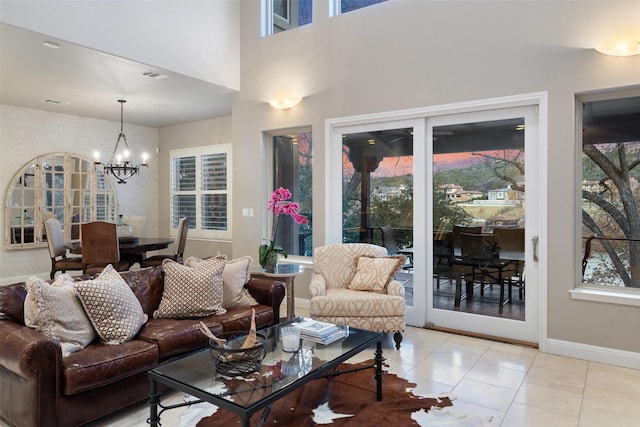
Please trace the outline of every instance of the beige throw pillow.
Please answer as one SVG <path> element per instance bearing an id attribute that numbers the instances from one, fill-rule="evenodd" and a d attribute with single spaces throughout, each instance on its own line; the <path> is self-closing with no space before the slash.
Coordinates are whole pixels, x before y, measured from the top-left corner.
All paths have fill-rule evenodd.
<path id="1" fill-rule="evenodd" d="M 30 327 L 54 339 L 60 343 L 63 357 L 82 349 L 92 342 L 97 336 L 90 320 L 87 316 L 73 285 L 73 279 L 68 275 L 62 274 L 51 284 L 36 277 L 31 277 L 26 281 L 27 295 L 25 301 L 25 324 Z"/>
<path id="2" fill-rule="evenodd" d="M 380 293 L 384 293 L 389 283 L 406 262 L 406 258 L 402 255 L 395 255 L 386 257 L 379 257 L 359 256 L 356 274 L 347 288 L 360 291 L 371 291 Z"/>
<path id="3" fill-rule="evenodd" d="M 121 344 L 132 339 L 147 320 L 140 303 L 129 286 L 115 270 L 109 264 L 95 279 L 91 280 L 76 282 L 74 286 L 86 311 L 102 342 L 111 345 Z"/>
<path id="4" fill-rule="evenodd" d="M 224 286 L 223 297 L 223 307 L 228 308 L 238 306 L 249 306 L 258 304 L 254 297 L 248 292 L 248 290 L 244 287 L 250 278 L 249 270 L 252 260 L 251 255 L 227 261 L 224 268 L 223 275 Z"/>
<path id="5" fill-rule="evenodd" d="M 164 260 L 162 265 L 165 273 L 165 278 L 163 294 L 159 307 L 154 313 L 155 318 L 195 318 L 224 313 L 227 311 L 222 307 L 223 291 L 223 271 L 227 257 L 215 257 L 197 262 L 194 266 L 187 265 L 186 260 L 184 265 L 168 259 Z"/>
<path id="6" fill-rule="evenodd" d="M 226 309 L 232 307 L 257 305 L 258 303 L 244 286 L 249 280 L 250 276 L 249 270 L 252 260 L 251 255 L 226 261 L 223 272 L 223 296 L 222 307 Z M 196 257 L 188 257 L 183 264 L 194 267 L 204 260 Z M 222 259 L 226 259 L 226 254 L 217 256 Z"/>

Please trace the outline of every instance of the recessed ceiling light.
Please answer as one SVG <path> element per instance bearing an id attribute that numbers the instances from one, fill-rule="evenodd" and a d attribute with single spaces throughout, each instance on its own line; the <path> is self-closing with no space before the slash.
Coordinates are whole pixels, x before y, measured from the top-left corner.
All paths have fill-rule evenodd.
<path id="1" fill-rule="evenodd" d="M 54 42 L 47 41 L 43 43 L 45 47 L 51 48 L 52 49 L 56 49 L 60 48 L 60 45 Z"/>
<path id="2" fill-rule="evenodd" d="M 64 101 L 53 99 L 44 99 L 43 101 L 44 103 L 60 105 L 68 105 L 71 103 L 68 101 Z"/>
<path id="3" fill-rule="evenodd" d="M 143 76 L 155 79 L 164 79 L 170 77 L 167 75 L 165 75 L 155 71 L 146 71 L 141 73 L 139 73 Z"/>

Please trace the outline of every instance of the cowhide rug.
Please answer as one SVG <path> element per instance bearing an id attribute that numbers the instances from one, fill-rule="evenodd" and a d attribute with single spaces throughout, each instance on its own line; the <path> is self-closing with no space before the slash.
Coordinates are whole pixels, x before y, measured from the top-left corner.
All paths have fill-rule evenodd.
<path id="1" fill-rule="evenodd" d="M 487 425 L 492 420 L 479 417 L 455 414 L 451 397 L 445 396 L 435 398 L 417 396 L 411 391 L 417 385 L 386 371 L 383 375 L 383 402 L 376 401 L 376 385 L 373 369 L 368 369 L 345 374 L 329 379 L 317 379 L 296 390 L 273 404 L 264 426 L 295 427 L 329 426 L 334 427 L 365 427 L 389 425 L 394 427 L 415 426 L 449 426 L 470 427 Z M 210 404 L 202 403 L 193 406 L 181 415 L 180 426 L 215 427 L 240 426 L 240 418 L 235 414 Z M 251 427 L 257 426 L 262 415 L 262 409 L 251 417 Z M 359 364 L 344 365 L 348 368 L 370 365 L 372 361 Z"/>

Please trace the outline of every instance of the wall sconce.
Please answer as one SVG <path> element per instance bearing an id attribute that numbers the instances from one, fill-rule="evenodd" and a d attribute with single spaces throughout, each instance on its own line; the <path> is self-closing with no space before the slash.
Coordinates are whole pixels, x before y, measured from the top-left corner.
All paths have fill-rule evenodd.
<path id="1" fill-rule="evenodd" d="M 301 101 L 302 97 L 283 97 L 275 99 L 269 101 L 269 104 L 276 109 L 285 110 L 289 109 L 297 105 Z"/>
<path id="2" fill-rule="evenodd" d="M 640 55 L 640 36 L 634 36 L 636 37 L 618 38 L 608 43 L 604 43 L 600 46 L 596 47 L 595 50 L 603 54 L 613 56 L 629 56 Z"/>

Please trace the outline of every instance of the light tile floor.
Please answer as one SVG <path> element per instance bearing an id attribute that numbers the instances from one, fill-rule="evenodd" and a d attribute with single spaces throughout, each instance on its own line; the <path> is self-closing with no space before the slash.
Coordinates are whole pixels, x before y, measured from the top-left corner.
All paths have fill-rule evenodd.
<path id="1" fill-rule="evenodd" d="M 535 349 L 418 328 L 408 327 L 400 351 L 395 350 L 391 336 L 385 340 L 384 355 L 391 371 L 417 384 L 415 392 L 422 395 L 436 395 L 446 392 L 455 396 L 454 407 L 462 413 L 494 417 L 491 425 L 524 427 L 529 426 L 578 426 L 582 427 L 627 426 L 640 426 L 640 371 L 542 353 Z M 144 402 L 96 422 L 93 426 L 137 427 L 145 425 L 149 409 Z M 179 426 L 179 409 L 164 412 L 162 420 L 163 427 Z M 163 397 L 163 402 L 170 404 L 183 400 L 183 394 L 174 392 Z M 365 351 L 357 358 L 362 361 L 373 355 Z"/>

